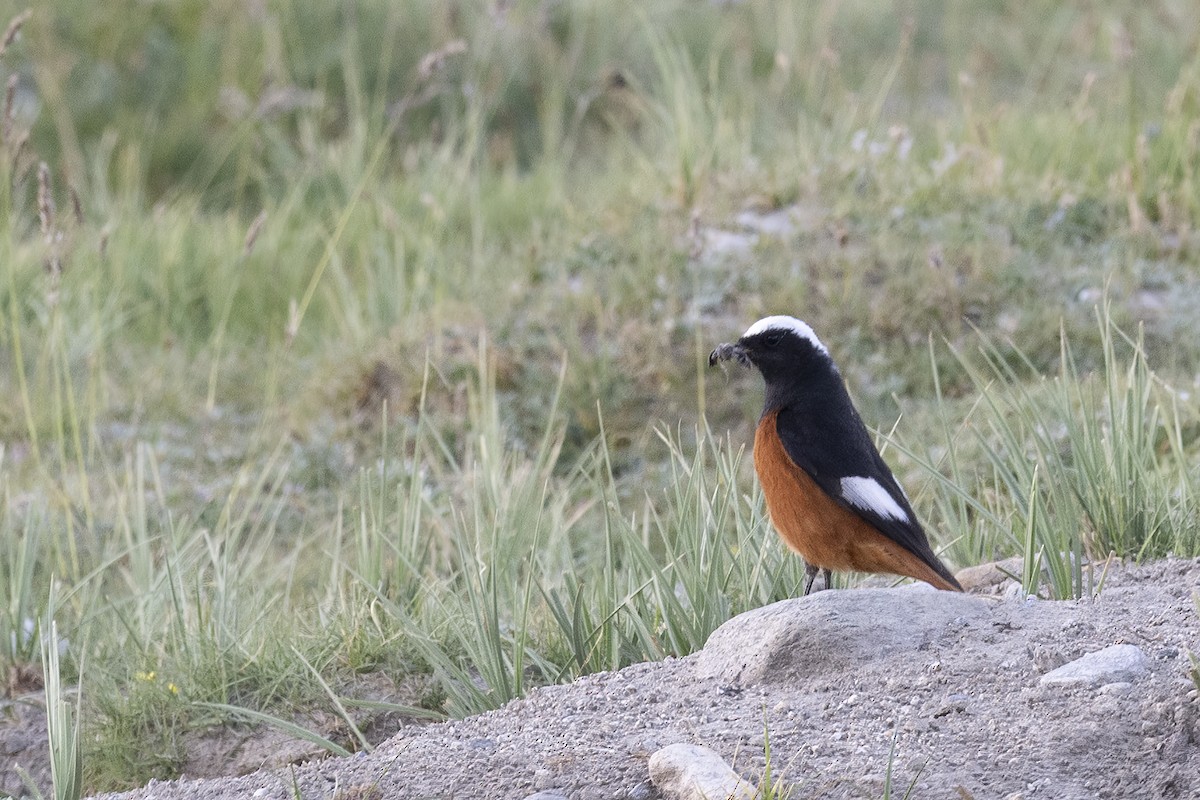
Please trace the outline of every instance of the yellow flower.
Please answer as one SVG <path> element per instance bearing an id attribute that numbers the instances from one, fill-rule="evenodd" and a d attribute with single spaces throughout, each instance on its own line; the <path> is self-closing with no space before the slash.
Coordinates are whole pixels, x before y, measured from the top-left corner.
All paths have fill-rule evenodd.
<path id="1" fill-rule="evenodd" d="M 140 681 L 149 682 L 154 681 L 156 677 L 156 673 L 152 671 L 147 672 L 139 671 L 135 673 L 135 679 Z"/>
<path id="2" fill-rule="evenodd" d="M 177 685 L 172 682 L 167 684 L 167 687 L 170 692 L 177 695 L 179 694 L 179 689 Z"/>

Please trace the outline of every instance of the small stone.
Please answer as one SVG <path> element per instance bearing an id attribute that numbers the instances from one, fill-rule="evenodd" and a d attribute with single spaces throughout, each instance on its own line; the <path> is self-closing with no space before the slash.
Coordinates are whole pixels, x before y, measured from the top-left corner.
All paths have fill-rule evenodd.
<path id="1" fill-rule="evenodd" d="M 954 693 L 947 696 L 942 705 L 931 715 L 936 718 L 944 717 L 953 713 L 960 713 L 965 711 L 970 699 L 966 694 L 958 693 Z"/>
<path id="2" fill-rule="evenodd" d="M 525 796 L 523 800 L 568 800 L 567 796 L 563 791 L 556 789 L 544 790 Z"/>
<path id="3" fill-rule="evenodd" d="M 1099 691 L 1103 694 L 1117 696 L 1125 696 L 1131 693 L 1133 689 L 1133 684 L 1128 682 L 1116 682 L 1103 685 Z"/>
<path id="4" fill-rule="evenodd" d="M 651 780 L 667 800 L 705 800 L 709 798 L 730 798 L 734 800 L 751 800 L 755 795 L 754 787 L 739 777 L 714 750 L 699 745 L 679 743 L 664 748 L 656 752 L 649 760 L 649 771 Z"/>
<path id="5" fill-rule="evenodd" d="M 1063 685 L 1081 684 L 1088 685 L 1098 685 L 1129 681 L 1147 672 L 1147 658 L 1141 649 L 1133 645 L 1125 644 L 1111 646 L 1084 656 L 1043 675 L 1040 682 L 1044 685 L 1056 684 Z"/>
<path id="6" fill-rule="evenodd" d="M 989 562 L 957 571 L 955 577 L 967 592 L 993 588 L 1011 580 L 1011 576 L 1018 576 L 1022 574 L 1023 561 L 1021 557 L 1015 557 L 1004 560 Z"/>

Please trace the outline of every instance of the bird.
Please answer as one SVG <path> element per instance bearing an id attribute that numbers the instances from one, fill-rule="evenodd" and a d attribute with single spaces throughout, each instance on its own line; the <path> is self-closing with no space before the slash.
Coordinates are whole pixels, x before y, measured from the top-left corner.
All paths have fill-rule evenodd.
<path id="1" fill-rule="evenodd" d="M 826 347 L 808 324 L 792 316 L 774 315 L 755 321 L 736 342 L 719 344 L 709 355 L 709 367 L 729 361 L 759 370 L 765 382 L 764 406 L 754 436 L 753 459 L 771 522 L 789 548 L 801 555 L 806 565 L 805 597 L 810 593 L 819 570 L 823 575 L 825 588 L 831 588 L 832 571 L 857 571 L 908 576 L 947 591 L 964 591 L 958 581 L 935 554 L 907 496 L 879 452 L 850 397 L 844 379 Z"/>

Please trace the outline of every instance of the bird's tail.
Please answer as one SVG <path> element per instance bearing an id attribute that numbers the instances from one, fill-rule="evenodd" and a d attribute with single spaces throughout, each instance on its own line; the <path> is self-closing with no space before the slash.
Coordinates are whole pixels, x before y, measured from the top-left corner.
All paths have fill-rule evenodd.
<path id="1" fill-rule="evenodd" d="M 932 575 L 919 578 L 940 589 L 951 591 L 964 592 L 963 588 L 956 578 L 939 558 L 931 551 L 921 559 Z"/>
<path id="2" fill-rule="evenodd" d="M 869 548 L 864 554 L 868 557 L 854 566 L 867 571 L 888 573 L 905 576 L 928 583 L 939 589 L 950 591 L 962 592 L 963 588 L 926 543 L 911 549 L 886 538 L 881 534 L 877 534 L 874 547 Z"/>

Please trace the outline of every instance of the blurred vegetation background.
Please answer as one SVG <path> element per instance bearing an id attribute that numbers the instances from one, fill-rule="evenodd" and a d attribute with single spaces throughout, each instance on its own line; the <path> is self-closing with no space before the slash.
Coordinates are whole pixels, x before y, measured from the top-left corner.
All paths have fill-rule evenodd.
<path id="1" fill-rule="evenodd" d="M 63 668 L 73 680 L 86 661 L 84 774 L 90 787 L 124 787 L 183 768 L 189 732 L 236 719 L 235 707 L 289 719 L 360 688 L 363 673 L 431 681 L 412 704 L 456 714 L 493 706 L 538 683 L 693 649 L 729 614 L 790 594 L 800 567 L 774 540 L 740 452 L 761 402 L 755 375 L 705 373 L 706 352 L 769 312 L 804 317 L 828 344 L 948 559 L 960 566 L 1015 553 L 1026 557 L 1025 587 L 1057 597 L 1086 594 L 1085 559 L 1196 554 L 1200 165 L 1200 7 L 1190 2 L 838 2 L 554 0 L 399 2 L 55 0 L 32 7 L 0 2 L 4 104 L 0 163 L 0 471 L 3 481 L 0 641 L 12 688 L 37 683 L 50 616 L 64 633 Z"/>
<path id="2" fill-rule="evenodd" d="M 355 374 L 329 374 L 349 358 L 367 362 L 367 382 L 405 385 L 392 411 L 401 411 L 430 346 L 435 365 L 451 367 L 446 334 L 473 343 L 482 328 L 502 354 L 504 380 L 543 395 L 562 353 L 570 359 L 571 407 L 585 439 L 597 432 L 593 401 L 602 396 L 615 425 L 637 428 L 648 406 L 666 401 L 665 420 L 694 415 L 695 350 L 767 310 L 795 310 L 857 362 L 879 357 L 857 378 L 866 392 L 928 390 L 928 369 L 906 356 L 930 335 L 959 342 L 972 325 L 1012 335 L 1044 365 L 1054 362 L 1060 318 L 1089 330 L 1097 290 L 1108 290 L 1121 322 L 1152 321 L 1150 345 L 1189 371 L 1196 366 L 1190 348 L 1162 348 L 1196 312 L 1188 252 L 1196 210 L 1197 69 L 1191 4 L 1162 2 L 1141 8 L 973 2 L 946 9 L 923 3 L 852 2 L 802 8 L 753 3 L 212 3 L 50 4 L 30 15 L 6 53 L 9 311 L 32 323 L 48 293 L 37 210 L 36 163 L 49 165 L 49 195 L 56 206 L 54 300 L 68 319 L 91 318 L 64 330 L 73 367 L 97 361 L 156 372 L 159 358 L 128 358 L 130 348 L 180 347 L 184 359 L 226 359 L 205 391 L 207 404 L 260 404 L 263 368 L 292 388 L 298 360 L 330 390 L 355 388 Z M 737 229 L 738 211 L 799 208 L 790 236 L 763 238 L 746 258 L 703 257 L 710 229 Z M 45 330 L 31 325 L 23 354 L 35 354 Z M 29 423 L 13 410 L 6 428 L 18 433 Z"/>

